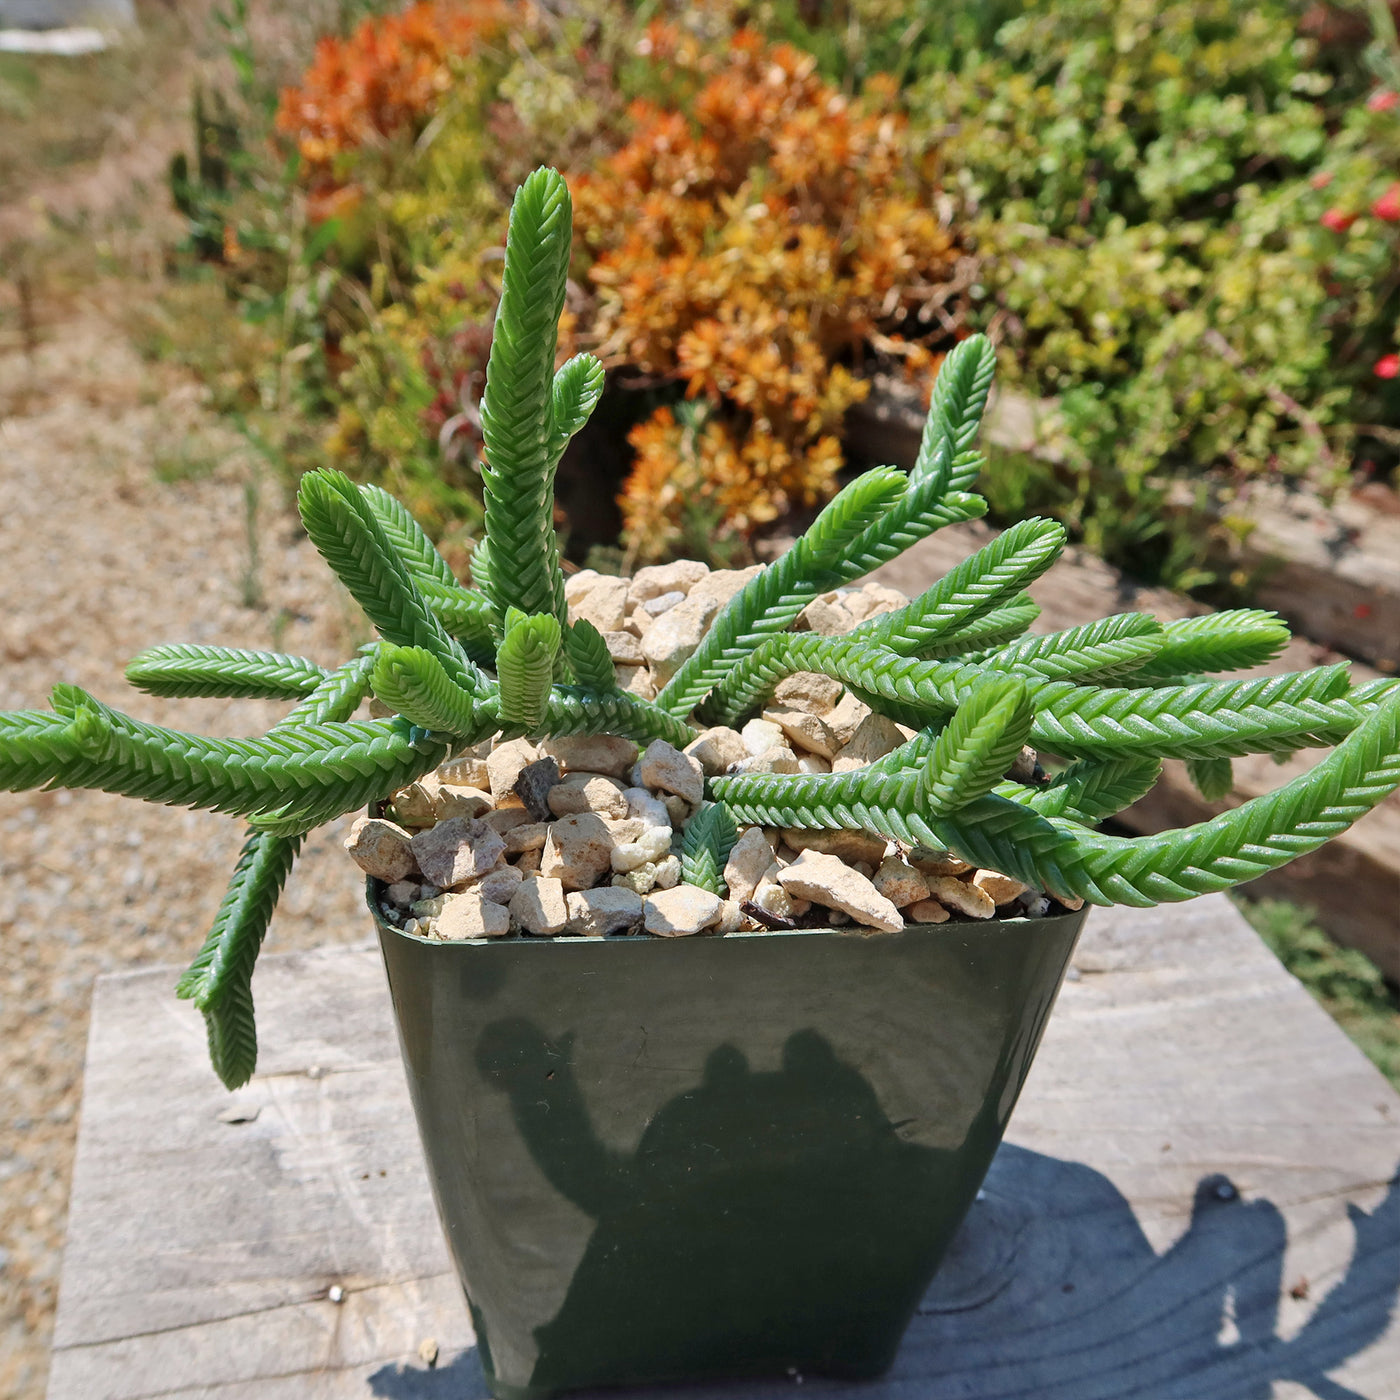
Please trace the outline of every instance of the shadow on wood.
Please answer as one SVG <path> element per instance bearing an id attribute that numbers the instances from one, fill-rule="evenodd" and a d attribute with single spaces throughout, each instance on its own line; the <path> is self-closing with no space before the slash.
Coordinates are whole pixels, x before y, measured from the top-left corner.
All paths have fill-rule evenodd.
<path id="1" fill-rule="evenodd" d="M 1400 1159 L 1400 1098 L 1265 948 L 1222 895 L 1161 909 L 1094 911 L 988 1185 L 885 1379 L 857 1388 L 812 1380 L 804 1387 L 881 1400 L 1252 1400 L 1275 1392 L 1292 1400 L 1400 1400 L 1400 1190 L 1390 1183 Z M 169 996 L 177 968 L 154 968 L 98 979 L 48 1400 L 449 1400 L 483 1400 L 472 1329 L 435 1220 L 377 950 L 362 946 L 263 957 L 256 982 L 263 1046 L 258 1076 L 231 1101 L 208 1069 L 199 1014 Z M 790 1380 L 703 1389 L 699 1399 L 793 1400 Z M 431 1338 L 442 1358 L 434 1372 L 417 1362 Z M 1211 1194 L 1224 1175 L 1240 1190 L 1233 1200 Z"/>
<path id="2" fill-rule="evenodd" d="M 1040 1400 L 1195 1400 L 1270 1400 L 1276 1381 L 1304 1386 L 1320 1400 L 1370 1400 L 1326 1376 L 1385 1333 L 1400 1295 L 1400 1172 L 1376 1210 L 1349 1209 L 1357 1244 L 1349 1265 L 1296 1335 L 1284 1339 L 1278 1329 L 1287 1233 L 1282 1213 L 1267 1199 L 1244 1200 L 1226 1175 L 1208 1175 L 1198 1182 L 1188 1230 L 1162 1255 L 1154 1250 L 1127 1201 L 1106 1176 L 1088 1167 L 1007 1144 L 996 1159 L 983 1194 L 920 1308 L 894 1366 L 884 1380 L 857 1385 L 820 1383 L 823 1391 L 892 1400 L 896 1397 L 1036 1397 Z M 382 1400 L 482 1400 L 488 1393 L 474 1350 L 462 1352 L 439 1371 L 387 1366 L 369 1377 L 369 1394 Z M 684 1389 L 688 1400 L 743 1395 L 748 1400 L 791 1395 L 792 1382 L 786 1380 Z M 638 1400 L 665 1390 L 630 1391 Z"/>

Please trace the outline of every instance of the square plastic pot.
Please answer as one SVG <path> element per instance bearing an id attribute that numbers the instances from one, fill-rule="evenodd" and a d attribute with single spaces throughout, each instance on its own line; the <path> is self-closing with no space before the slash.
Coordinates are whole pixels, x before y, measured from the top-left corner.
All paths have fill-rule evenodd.
<path id="1" fill-rule="evenodd" d="M 406 1068 L 441 1220 L 469 1303 L 486 1377 L 501 1400 L 522 1400 L 580 1387 L 790 1372 L 864 1378 L 883 1372 L 989 1166 L 1024 1082 L 1085 916 L 913 926 L 894 934 L 830 929 L 671 939 L 643 937 L 427 941 L 390 927 L 376 913 Z"/>

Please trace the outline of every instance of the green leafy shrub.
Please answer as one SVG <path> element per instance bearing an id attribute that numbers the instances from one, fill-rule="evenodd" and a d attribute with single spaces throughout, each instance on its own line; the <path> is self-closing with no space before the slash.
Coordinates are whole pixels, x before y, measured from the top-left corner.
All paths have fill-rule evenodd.
<path id="1" fill-rule="evenodd" d="M 1389 294 L 1379 274 L 1392 249 L 1388 229 L 1376 249 L 1359 221 L 1342 249 L 1320 221 L 1330 201 L 1318 186 L 1335 162 L 1348 167 L 1348 202 L 1362 209 L 1382 193 L 1375 165 L 1394 159 L 1372 115 L 1349 114 L 1341 137 L 1325 99 L 1333 85 L 1290 5 L 1273 2 L 1241 9 L 1230 0 L 1133 0 L 1107 7 L 1084 0 L 1038 0 L 1001 28 L 989 48 L 964 51 L 955 65 L 917 81 L 909 101 L 939 157 L 945 184 L 959 193 L 982 256 L 983 321 L 1001 332 L 1006 377 L 1036 396 L 1057 396 L 1069 450 L 1060 464 L 1024 474 L 1020 495 L 1033 507 L 1053 509 L 1101 553 L 1184 586 L 1209 580 L 1201 507 L 1227 514 L 1239 483 L 1261 473 L 1303 478 L 1324 491 L 1341 484 L 1353 424 L 1374 413 L 1374 338 L 1366 329 Z"/>
<path id="2" fill-rule="evenodd" d="M 150 694 L 271 697 L 296 702 L 287 717 L 259 739 L 216 740 L 137 721 L 70 684 L 55 687 L 51 709 L 0 715 L 0 788 L 85 787 L 240 816 L 250 824 L 246 845 L 208 938 L 178 987 L 205 1015 L 214 1067 L 229 1086 L 246 1081 L 257 1059 L 250 976 L 279 892 L 306 832 L 328 819 L 381 801 L 467 747 L 495 736 L 603 734 L 687 744 L 693 716 L 739 719 L 791 672 L 822 671 L 883 714 L 914 727 L 914 738 L 862 769 L 822 775 L 742 774 L 711 779 L 708 795 L 724 814 L 699 817 L 682 844 L 682 868 L 712 885 L 738 823 L 868 831 L 988 867 L 1068 900 L 1149 905 L 1230 887 L 1318 847 L 1400 786 L 1400 681 L 1351 688 L 1344 665 L 1242 681 L 1208 677 L 1276 656 L 1288 632 L 1271 613 L 1223 613 L 1166 624 L 1132 613 L 1046 636 L 1023 636 L 1036 611 L 1022 591 L 1056 560 L 1066 536 L 1056 521 L 1029 520 L 1001 535 L 918 598 L 837 638 L 791 632 L 792 623 L 817 595 L 861 577 L 941 526 L 982 515 L 986 502 L 970 490 L 983 464 L 975 443 L 995 361 L 984 338 L 966 340 L 942 365 L 914 471 L 877 468 L 849 484 L 784 555 L 746 581 L 653 701 L 620 690 L 604 637 L 585 621 L 570 622 L 552 516 L 552 480 L 565 446 L 595 409 L 604 382 L 600 363 L 584 354 L 555 369 L 556 332 L 566 296 L 572 221 L 567 183 L 544 169 L 527 178 L 514 203 L 483 402 L 485 538 L 473 561 L 474 588 L 463 588 L 409 514 L 393 497 L 327 469 L 304 477 L 298 499 L 307 533 L 381 635 L 335 672 L 295 657 L 203 646 L 157 646 L 129 664 L 127 678 Z M 1335 750 L 1301 779 L 1193 828 L 1129 840 L 1094 829 L 1153 785 L 1163 756 L 1188 758 L 1214 791 L 1234 755 L 1336 744 Z M 1028 740 L 1072 761 L 1048 784 L 1009 778 Z M 354 712 L 371 691 L 392 717 L 360 721 Z"/>

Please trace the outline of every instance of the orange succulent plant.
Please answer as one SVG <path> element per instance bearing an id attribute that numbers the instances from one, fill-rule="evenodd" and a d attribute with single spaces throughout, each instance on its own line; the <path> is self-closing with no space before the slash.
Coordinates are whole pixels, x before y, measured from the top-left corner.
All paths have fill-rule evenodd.
<path id="1" fill-rule="evenodd" d="M 829 494 L 842 461 L 839 436 L 844 412 L 869 391 L 857 371 L 872 345 L 920 370 L 934 360 L 924 341 L 931 330 L 947 335 L 932 313 L 947 298 L 959 253 L 954 238 L 932 210 L 929 180 L 907 154 L 904 118 L 893 111 L 893 92 L 872 84 L 863 100 L 851 100 L 820 79 L 812 56 L 741 30 L 723 56 L 708 53 L 664 25 L 653 25 L 646 44 L 656 61 L 694 67 L 701 79 L 690 117 L 647 102 L 634 103 L 632 139 L 597 170 L 572 182 L 581 241 L 593 260 L 588 272 L 597 294 L 591 336 L 605 361 L 678 382 L 708 410 L 697 417 L 661 408 L 630 435 L 638 460 L 620 498 L 628 537 L 641 554 L 659 554 L 676 543 L 685 511 L 697 506 L 742 533 Z"/>
<path id="2" fill-rule="evenodd" d="M 318 42 L 315 56 L 299 87 L 283 89 L 276 119 L 277 129 L 294 140 L 312 183 L 333 184 L 336 160 L 345 154 L 410 131 L 428 118 L 452 83 L 452 61 L 468 53 L 502 24 L 508 11 L 501 0 L 420 0 L 401 13 L 368 17 L 346 38 L 327 36 Z"/>

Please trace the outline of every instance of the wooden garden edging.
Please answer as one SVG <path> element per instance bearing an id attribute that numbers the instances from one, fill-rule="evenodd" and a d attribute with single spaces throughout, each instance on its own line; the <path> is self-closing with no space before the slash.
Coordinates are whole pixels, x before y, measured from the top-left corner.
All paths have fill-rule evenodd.
<path id="1" fill-rule="evenodd" d="M 1359 498 L 1341 498 L 1329 507 L 1310 494 L 1263 480 L 1249 483 L 1231 510 L 1253 527 L 1237 550 L 1238 564 L 1260 578 L 1256 593 L 1259 605 L 1278 611 L 1307 639 L 1372 664 L 1387 675 L 1400 670 L 1400 516 L 1383 513 Z M 878 376 L 871 397 L 848 413 L 848 448 L 858 460 L 912 466 L 917 453 L 925 412 L 912 386 Z M 1044 424 L 1054 410 L 1054 400 L 1039 401 L 1012 393 L 994 393 L 985 420 L 985 435 L 991 446 L 1056 462 L 1062 457 L 1056 444 L 1046 439 Z"/>

